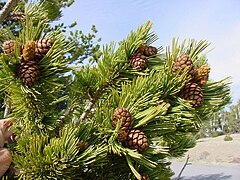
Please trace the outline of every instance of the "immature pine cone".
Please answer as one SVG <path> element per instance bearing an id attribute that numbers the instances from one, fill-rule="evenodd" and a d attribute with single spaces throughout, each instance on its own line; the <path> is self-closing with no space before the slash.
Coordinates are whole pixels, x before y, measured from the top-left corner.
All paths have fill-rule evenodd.
<path id="1" fill-rule="evenodd" d="M 24 60 L 27 61 L 33 60 L 35 57 L 35 46 L 36 48 L 35 43 L 35 41 L 29 40 L 31 41 L 27 41 L 24 47 L 23 51 L 23 55 L 22 55 Z"/>
<path id="2" fill-rule="evenodd" d="M 199 68 L 197 69 L 195 74 L 194 77 L 193 82 L 194 82 L 200 85 L 201 86 L 206 84 L 208 80 L 210 71 L 210 67 L 209 66 L 205 64 L 206 65 L 203 65 Z"/>

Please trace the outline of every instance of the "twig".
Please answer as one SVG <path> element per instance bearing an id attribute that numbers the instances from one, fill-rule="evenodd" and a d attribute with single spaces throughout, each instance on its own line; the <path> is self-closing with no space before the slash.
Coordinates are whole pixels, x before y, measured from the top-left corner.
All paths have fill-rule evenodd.
<path id="1" fill-rule="evenodd" d="M 6 102 L 6 106 L 4 112 L 4 118 L 5 118 L 10 114 L 11 110 L 11 105 L 12 103 L 10 99 L 9 99 L 7 104 Z"/>
<path id="2" fill-rule="evenodd" d="M 78 126 L 80 122 L 84 120 L 87 116 L 87 115 L 93 107 L 96 101 L 94 100 L 93 100 L 89 102 L 85 108 L 84 112 L 82 114 L 78 120 L 76 121 L 75 122 L 75 126 Z"/>
<path id="3" fill-rule="evenodd" d="M 111 84 L 115 82 L 116 79 L 120 77 L 119 73 L 117 73 L 118 75 L 114 78 L 102 85 L 102 87 L 93 94 L 90 93 L 91 98 L 92 98 L 87 105 L 86 105 L 84 110 L 80 117 L 76 122 L 75 120 L 75 126 L 78 126 L 80 122 L 84 120 L 87 116 L 88 114 L 92 109 L 94 105 L 98 100 L 103 93 L 108 89 Z"/>
<path id="4" fill-rule="evenodd" d="M 181 178 L 181 176 L 183 172 L 187 165 L 189 165 L 188 162 L 190 157 L 188 156 L 190 155 L 188 155 L 185 163 L 178 176 L 176 180 L 180 180 Z"/>
<path id="5" fill-rule="evenodd" d="M 16 7 L 19 0 L 9 0 L 5 5 L 1 11 L 0 12 L 0 23 L 5 20 L 10 13 L 12 9 Z"/>
<path id="6" fill-rule="evenodd" d="M 75 126 L 78 126 L 80 122 L 84 120 L 87 116 L 89 112 L 90 112 L 94 105 L 100 97 L 107 89 L 109 87 L 110 83 L 107 83 L 103 85 L 101 89 L 100 87 L 100 90 L 96 91 L 97 92 L 93 95 L 90 95 L 92 98 L 88 104 L 86 105 L 84 110 L 80 117 L 76 122 L 75 120 Z"/>
<path id="7" fill-rule="evenodd" d="M 61 116 L 60 116 L 58 120 L 59 122 L 63 122 L 67 116 L 72 115 L 74 112 L 76 108 L 77 107 L 73 105 L 72 107 Z"/>

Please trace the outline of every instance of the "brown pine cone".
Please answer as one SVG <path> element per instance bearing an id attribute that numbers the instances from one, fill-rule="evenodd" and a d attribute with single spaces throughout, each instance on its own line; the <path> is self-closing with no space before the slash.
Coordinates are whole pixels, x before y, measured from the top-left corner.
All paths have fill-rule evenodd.
<path id="1" fill-rule="evenodd" d="M 130 131 L 127 138 L 126 145 L 127 147 L 131 149 L 135 149 L 141 152 L 142 151 L 146 150 L 147 149 L 149 145 L 148 146 L 148 141 L 147 137 L 144 133 L 139 130 L 134 129 Z"/>
<path id="2" fill-rule="evenodd" d="M 133 124 L 133 122 L 131 114 L 126 108 L 124 108 L 120 107 L 122 108 L 117 108 L 114 113 L 112 121 L 112 126 L 115 127 L 116 127 L 119 120 L 120 120 L 121 118 L 122 122 L 120 129 L 123 130 L 130 130 L 132 128 Z"/>
<path id="3" fill-rule="evenodd" d="M 35 61 L 27 61 L 20 63 L 20 64 L 18 68 L 18 75 L 24 85 L 32 86 L 33 85 L 39 80 L 40 76 L 40 72 L 38 63 Z"/>
<path id="4" fill-rule="evenodd" d="M 139 70 L 143 70 L 146 69 L 148 62 L 147 57 L 140 53 L 134 53 L 132 57 L 130 59 L 130 65 L 131 67 Z"/>
<path id="5" fill-rule="evenodd" d="M 39 58 L 43 58 L 47 53 L 52 46 L 54 42 L 51 40 L 47 38 L 42 38 L 44 39 L 40 39 L 36 41 L 35 40 L 36 46 L 36 50 L 35 48 L 36 56 Z"/>
<path id="6" fill-rule="evenodd" d="M 194 107 L 198 107 L 202 104 L 204 99 L 203 98 L 203 93 L 199 85 L 195 83 L 187 83 L 184 87 L 180 92 L 180 96 L 181 98 L 186 100 L 190 100 L 191 102 L 190 104 Z"/>
<path id="7" fill-rule="evenodd" d="M 182 70 L 183 72 L 187 67 L 188 69 L 188 76 L 192 79 L 194 75 L 195 71 L 193 65 L 193 63 L 191 59 L 188 55 L 184 54 L 180 56 L 179 56 L 174 63 L 172 68 L 172 72 L 175 74 L 179 69 L 180 71 L 180 75 Z"/>
<path id="8" fill-rule="evenodd" d="M 3 52 L 8 55 L 13 56 L 15 52 L 14 51 L 14 46 L 17 45 L 19 46 L 21 52 L 22 48 L 21 50 L 22 46 L 19 44 L 21 43 L 19 43 L 14 40 L 8 40 L 10 41 L 6 41 L 2 44 L 3 50 Z"/>

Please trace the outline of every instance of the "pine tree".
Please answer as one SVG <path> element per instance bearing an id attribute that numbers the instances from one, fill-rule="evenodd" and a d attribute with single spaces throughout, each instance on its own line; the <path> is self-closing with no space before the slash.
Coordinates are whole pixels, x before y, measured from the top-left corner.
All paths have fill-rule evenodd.
<path id="1" fill-rule="evenodd" d="M 217 82 L 208 80 L 208 74 L 198 75 L 203 65 L 208 65 L 205 51 L 210 44 L 204 40 L 197 41 L 193 39 L 179 43 L 177 39 L 173 39 L 171 48 L 154 47 L 153 43 L 158 39 L 157 34 L 151 31 L 152 23 L 149 21 L 142 25 L 135 31 L 130 32 L 126 39 L 117 44 L 113 42 L 102 47 L 102 57 L 94 64 L 88 64 L 74 67 L 72 63 L 66 55 L 75 48 L 74 43 L 70 42 L 60 29 L 48 31 L 48 23 L 54 18 L 47 15 L 45 3 L 24 3 L 24 22 L 23 20 L 17 37 L 6 27 L 0 30 L 7 41 L 12 40 L 17 43 L 10 47 L 12 53 L 1 52 L 0 57 L 0 89 L 5 98 L 6 107 L 11 101 L 11 112 L 7 115 L 10 125 L 1 127 L 2 140 L 10 142 L 0 148 L 12 156 L 12 164 L 9 168 L 14 168 L 14 179 L 110 179 L 169 179 L 173 174 L 170 168 L 169 158 L 182 156 L 187 150 L 195 145 L 194 135 L 199 131 L 201 124 L 209 119 L 213 113 L 221 109 L 230 99 L 228 78 Z M 3 131 L 3 127 L 13 133 L 9 138 L 4 135 L 7 131 Z M 64 101 L 65 105 L 59 112 L 59 105 Z M 202 76 L 207 83 L 199 83 Z M 33 54 L 32 46 L 36 50 Z M 11 176 L 6 173 L 4 177 Z M 4 156 L 0 156 L 1 161 Z"/>

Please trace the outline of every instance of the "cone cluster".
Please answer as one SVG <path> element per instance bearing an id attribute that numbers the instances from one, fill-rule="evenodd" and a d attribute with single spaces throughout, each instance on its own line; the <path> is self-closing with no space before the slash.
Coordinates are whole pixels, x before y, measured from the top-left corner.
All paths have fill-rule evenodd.
<path id="1" fill-rule="evenodd" d="M 180 75 L 183 71 L 187 70 L 187 75 L 189 79 L 189 82 L 187 82 L 180 92 L 179 95 L 182 99 L 189 100 L 191 105 L 195 108 L 201 106 L 204 100 L 204 96 L 201 87 L 202 86 L 206 84 L 208 80 L 210 71 L 210 67 L 206 64 L 198 68 L 194 67 L 192 59 L 187 55 L 186 54 L 182 54 L 176 59 L 172 67 L 172 70 L 173 74 L 179 73 Z"/>
<path id="2" fill-rule="evenodd" d="M 127 147 L 131 149 L 135 149 L 141 152 L 142 151 L 146 150 L 148 146 L 148 140 L 146 135 L 142 132 L 140 130 L 132 129 L 133 127 L 133 119 L 131 114 L 128 109 L 120 107 L 115 110 L 112 120 L 112 125 L 115 129 L 117 125 L 117 124 L 120 120 L 122 121 L 118 134 L 118 140 L 124 143 Z"/>
<path id="3" fill-rule="evenodd" d="M 148 61 L 147 57 L 155 57 L 157 53 L 157 48 L 152 46 L 149 46 L 141 45 L 136 51 L 130 58 L 129 63 L 130 61 L 130 66 L 133 68 L 140 70 L 142 70 L 146 69 L 147 65 L 148 65 Z"/>
<path id="4" fill-rule="evenodd" d="M 25 43 L 25 45 L 22 45 L 14 40 L 5 41 L 3 44 L 3 52 L 8 55 L 11 56 L 15 53 L 15 47 L 16 45 L 20 47 L 21 56 L 22 58 L 21 62 L 19 62 L 17 70 L 17 74 L 21 81 L 24 85 L 31 86 L 35 84 L 39 81 L 40 75 L 40 71 L 39 62 L 47 53 L 52 46 L 53 45 L 53 41 L 47 38 L 43 38 L 35 41 L 34 40 L 30 40 Z"/>

